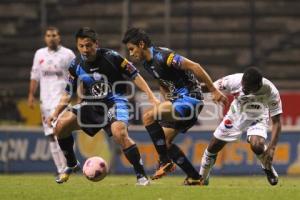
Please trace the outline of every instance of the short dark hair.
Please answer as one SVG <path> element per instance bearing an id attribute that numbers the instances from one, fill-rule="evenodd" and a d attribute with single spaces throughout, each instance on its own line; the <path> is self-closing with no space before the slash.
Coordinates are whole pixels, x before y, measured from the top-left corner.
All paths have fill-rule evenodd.
<path id="1" fill-rule="evenodd" d="M 81 28 L 77 31 L 75 35 L 76 40 L 76 42 L 78 38 L 89 38 L 93 41 L 95 42 L 97 41 L 98 33 L 97 35 L 96 31 L 89 27 L 83 27 Z"/>
<path id="2" fill-rule="evenodd" d="M 151 46 L 152 44 L 152 43 L 147 33 L 143 30 L 142 29 L 133 27 L 133 28 L 128 29 L 125 34 L 122 41 L 125 45 L 126 44 L 129 42 L 138 46 L 139 42 L 143 41 L 147 47 Z"/>
<path id="3" fill-rule="evenodd" d="M 262 82 L 263 77 L 261 72 L 258 68 L 254 67 L 250 67 L 245 70 L 243 75 L 242 80 L 246 85 L 252 87 L 259 86 Z"/>
<path id="4" fill-rule="evenodd" d="M 46 28 L 44 33 L 45 35 L 47 31 L 56 31 L 59 36 L 60 34 L 60 32 L 58 28 L 54 26 L 49 26 L 47 27 Z"/>

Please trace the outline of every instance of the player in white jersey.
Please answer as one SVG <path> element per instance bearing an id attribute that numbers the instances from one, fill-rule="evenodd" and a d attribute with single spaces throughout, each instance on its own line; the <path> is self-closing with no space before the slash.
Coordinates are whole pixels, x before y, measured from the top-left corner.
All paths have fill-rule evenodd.
<path id="1" fill-rule="evenodd" d="M 31 109 L 33 109 L 35 97 L 34 96 L 36 92 L 39 82 L 40 90 L 40 103 L 44 132 L 49 141 L 50 150 L 55 164 L 57 168 L 57 173 L 61 173 L 66 166 L 66 161 L 64 156 L 58 144 L 56 139 L 53 134 L 53 129 L 47 125 L 46 120 L 52 113 L 57 105 L 64 90 L 67 83 L 68 68 L 71 62 L 75 57 L 73 51 L 62 46 L 61 46 L 60 42 L 61 42 L 59 30 L 55 27 L 48 27 L 45 32 L 44 39 L 47 47 L 42 48 L 36 51 L 34 58 L 32 67 L 31 74 L 28 98 L 28 104 Z"/>
<path id="2" fill-rule="evenodd" d="M 225 93 L 234 95 L 234 99 L 230 106 L 229 110 L 224 118 L 215 131 L 209 145 L 205 151 L 202 158 L 201 167 L 199 172 L 202 177 L 202 182 L 204 185 L 208 185 L 209 174 L 216 160 L 217 154 L 228 142 L 232 142 L 238 140 L 243 132 L 247 132 L 247 140 L 250 144 L 252 150 L 260 161 L 263 169 L 267 176 L 268 181 L 272 185 L 276 185 L 278 182 L 278 175 L 273 166 L 271 165 L 279 134 L 281 131 L 281 123 L 280 118 L 282 111 L 281 99 L 278 91 L 272 82 L 263 77 L 257 68 L 252 67 L 247 69 L 243 74 L 241 73 L 230 75 L 218 80 L 214 83 L 216 87 Z M 266 145 L 267 134 L 269 118 L 271 118 L 272 124 L 272 135 L 270 143 Z"/>

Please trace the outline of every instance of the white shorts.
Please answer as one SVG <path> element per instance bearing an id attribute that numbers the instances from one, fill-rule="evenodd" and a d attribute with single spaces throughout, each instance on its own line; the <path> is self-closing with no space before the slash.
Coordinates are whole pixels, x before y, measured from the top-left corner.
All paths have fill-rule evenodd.
<path id="1" fill-rule="evenodd" d="M 45 136 L 47 136 L 53 134 L 53 132 L 54 132 L 52 127 L 49 127 L 47 124 L 47 120 L 49 116 L 50 118 L 50 116 L 54 110 L 55 109 L 49 109 L 41 108 L 42 122 Z"/>
<path id="2" fill-rule="evenodd" d="M 246 131 L 247 133 L 247 141 L 250 135 L 260 136 L 266 139 L 267 139 L 268 124 L 268 120 L 266 119 L 262 120 L 258 122 L 254 122 L 251 124 L 243 128 L 238 128 L 229 118 L 225 117 L 222 122 L 221 122 L 217 128 L 214 133 L 214 137 L 220 140 L 227 142 L 232 142 L 240 139 L 243 132 Z"/>

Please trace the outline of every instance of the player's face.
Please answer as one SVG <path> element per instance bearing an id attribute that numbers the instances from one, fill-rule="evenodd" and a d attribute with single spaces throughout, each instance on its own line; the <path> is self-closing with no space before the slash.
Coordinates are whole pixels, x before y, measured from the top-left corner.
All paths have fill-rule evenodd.
<path id="1" fill-rule="evenodd" d="M 143 52 L 143 48 L 137 45 L 133 44 L 129 42 L 129 43 L 126 44 L 128 51 L 129 51 L 129 55 L 136 61 L 142 61 L 144 59 Z"/>
<path id="2" fill-rule="evenodd" d="M 257 85 L 252 85 L 248 84 L 243 81 L 242 82 L 242 89 L 245 95 L 252 94 L 254 94 L 259 91 L 262 86 L 262 83 Z"/>
<path id="3" fill-rule="evenodd" d="M 46 31 L 44 39 L 47 46 L 49 48 L 53 50 L 56 50 L 61 41 L 60 36 L 56 30 L 50 30 Z"/>
<path id="4" fill-rule="evenodd" d="M 98 43 L 89 38 L 78 38 L 77 41 L 77 46 L 78 50 L 80 53 L 85 59 L 85 60 L 90 62 L 95 60 L 96 56 L 97 49 L 98 45 Z"/>

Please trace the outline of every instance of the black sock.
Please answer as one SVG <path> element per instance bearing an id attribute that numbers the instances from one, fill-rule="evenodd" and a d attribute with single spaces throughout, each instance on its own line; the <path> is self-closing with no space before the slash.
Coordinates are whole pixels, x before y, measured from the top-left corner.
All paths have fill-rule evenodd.
<path id="1" fill-rule="evenodd" d="M 136 174 L 138 179 L 144 176 L 147 177 L 145 172 L 144 169 L 141 158 L 139 151 L 136 145 L 137 144 L 133 144 L 133 145 L 125 149 L 123 149 L 124 154 L 128 160 L 133 166 Z"/>
<path id="2" fill-rule="evenodd" d="M 176 145 L 174 144 L 172 144 L 170 148 L 168 150 L 170 158 L 187 174 L 187 176 L 193 179 L 200 179 L 200 176 L 196 169 L 195 169 L 191 163 L 187 158 L 180 148 Z"/>
<path id="3" fill-rule="evenodd" d="M 158 154 L 159 154 L 159 158 L 161 162 L 165 163 L 170 161 L 166 144 L 166 141 L 163 129 L 157 121 L 155 121 L 155 122 L 145 127 L 149 134 L 155 147 Z"/>
<path id="4" fill-rule="evenodd" d="M 77 163 L 77 161 L 73 147 L 74 145 L 74 139 L 72 135 L 72 134 L 66 138 L 61 138 L 63 139 L 58 138 L 58 142 L 60 147 L 63 152 L 67 162 L 67 166 L 70 167 L 72 167 L 76 165 Z"/>

